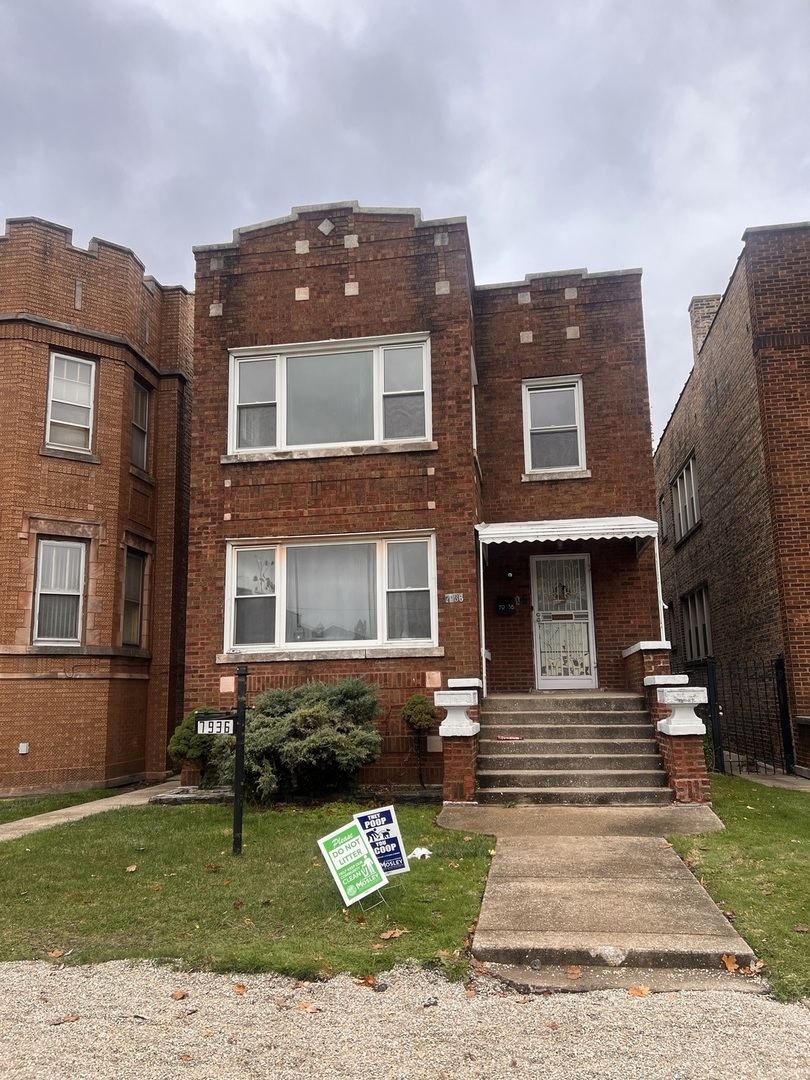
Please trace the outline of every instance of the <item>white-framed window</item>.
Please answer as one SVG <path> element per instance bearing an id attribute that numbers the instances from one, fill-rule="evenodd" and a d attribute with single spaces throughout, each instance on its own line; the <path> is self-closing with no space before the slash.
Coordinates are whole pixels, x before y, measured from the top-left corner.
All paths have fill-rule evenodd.
<path id="1" fill-rule="evenodd" d="M 698 499 L 697 476 L 695 458 L 691 457 L 676 478 L 672 485 L 675 534 L 675 538 L 678 542 L 691 531 L 700 520 L 700 508 Z"/>
<path id="2" fill-rule="evenodd" d="M 226 651 L 251 651 L 346 648 L 360 642 L 367 646 L 436 644 L 437 613 L 434 538 L 421 536 L 326 538 L 303 542 L 231 543 L 226 578 Z"/>
<path id="3" fill-rule="evenodd" d="M 145 557 L 143 553 L 129 549 L 126 554 L 125 567 L 124 600 L 124 611 L 122 641 L 124 645 L 140 646 L 142 642 L 143 597 Z"/>
<path id="4" fill-rule="evenodd" d="M 137 468 L 146 471 L 148 462 L 149 392 L 139 381 L 135 380 L 133 386 L 132 422 L 131 439 L 131 461 Z"/>
<path id="5" fill-rule="evenodd" d="M 94 399 L 95 363 L 81 358 L 52 352 L 50 360 L 46 444 L 50 447 L 90 453 L 92 446 Z"/>
<path id="6" fill-rule="evenodd" d="M 38 543 L 34 630 L 34 642 L 39 643 L 64 644 L 81 644 L 86 547 L 82 541 L 55 539 L 40 539 Z"/>
<path id="7" fill-rule="evenodd" d="M 427 440 L 431 437 L 429 336 L 425 334 L 374 339 L 357 339 L 231 350 L 229 454 L 271 450 L 291 450 Z"/>
<path id="8" fill-rule="evenodd" d="M 681 604 L 685 661 L 695 661 L 712 654 L 712 648 L 709 615 L 708 592 L 706 587 L 701 587 L 682 599 Z"/>
<path id="9" fill-rule="evenodd" d="M 582 382 L 579 376 L 560 378 L 527 380 L 523 382 L 523 406 L 525 465 L 526 473 L 545 473 L 582 471 L 586 469 Z"/>

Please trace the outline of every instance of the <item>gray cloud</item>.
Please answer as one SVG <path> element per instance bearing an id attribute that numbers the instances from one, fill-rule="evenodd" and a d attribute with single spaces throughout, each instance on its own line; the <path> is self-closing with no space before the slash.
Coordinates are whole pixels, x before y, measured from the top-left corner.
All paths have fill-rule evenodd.
<path id="1" fill-rule="evenodd" d="M 569 6 L 528 0 L 441 0 L 359 0 L 349 9 L 312 0 L 67 0 L 0 0 L 0 100 L 5 121 L 0 171 L 0 209 L 5 217 L 33 213 L 70 225 L 81 244 L 94 234 L 132 246 L 160 280 L 191 283 L 191 244 L 227 239 L 234 227 L 286 213 L 292 205 L 351 198 L 373 205 L 420 205 L 427 216 L 468 215 L 478 280 L 514 279 L 528 272 L 584 265 L 596 270 L 643 265 L 650 374 L 655 426 L 662 427 L 692 362 L 686 308 L 692 294 L 722 291 L 735 261 L 745 226 L 808 218 L 810 10 L 804 0 L 684 0 L 668 5 L 644 0 L 584 0 Z"/>

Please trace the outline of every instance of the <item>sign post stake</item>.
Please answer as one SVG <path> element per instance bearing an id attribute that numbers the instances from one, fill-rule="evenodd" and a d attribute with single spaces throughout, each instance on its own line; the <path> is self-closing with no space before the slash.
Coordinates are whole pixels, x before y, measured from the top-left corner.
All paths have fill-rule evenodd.
<path id="1" fill-rule="evenodd" d="M 235 736 L 236 740 L 235 755 L 233 836 L 233 855 L 241 855 L 242 849 L 244 779 L 245 731 L 246 708 L 247 666 L 242 665 L 237 668 L 237 702 L 235 724 Z"/>

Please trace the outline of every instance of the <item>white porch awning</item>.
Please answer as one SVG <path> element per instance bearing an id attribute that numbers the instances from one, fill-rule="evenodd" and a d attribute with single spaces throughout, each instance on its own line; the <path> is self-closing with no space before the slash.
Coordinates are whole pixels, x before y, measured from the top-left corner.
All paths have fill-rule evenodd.
<path id="1" fill-rule="evenodd" d="M 517 542 L 607 539 L 634 539 L 642 541 L 641 548 L 658 536 L 658 525 L 656 521 L 636 516 L 622 517 L 607 517 L 587 519 L 565 519 L 482 524 L 476 526 L 482 545 Z"/>

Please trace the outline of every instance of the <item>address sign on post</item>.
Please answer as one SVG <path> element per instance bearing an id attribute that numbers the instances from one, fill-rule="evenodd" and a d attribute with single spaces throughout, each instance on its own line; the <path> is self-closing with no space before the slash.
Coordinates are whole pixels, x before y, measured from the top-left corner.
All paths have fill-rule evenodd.
<path id="1" fill-rule="evenodd" d="M 214 717 L 198 716 L 196 722 L 197 730 L 197 734 L 204 735 L 234 734 L 234 716 L 230 715 L 219 717 Z"/>

